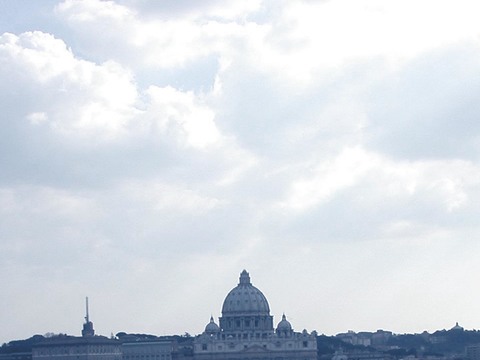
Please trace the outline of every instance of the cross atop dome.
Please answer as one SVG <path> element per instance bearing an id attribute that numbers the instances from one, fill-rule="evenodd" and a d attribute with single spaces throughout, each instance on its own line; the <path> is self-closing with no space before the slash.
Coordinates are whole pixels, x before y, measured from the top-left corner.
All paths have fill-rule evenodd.
<path id="1" fill-rule="evenodd" d="M 245 270 L 244 269 L 240 275 L 240 283 L 238 284 L 251 284 L 250 279 L 249 273 Z"/>

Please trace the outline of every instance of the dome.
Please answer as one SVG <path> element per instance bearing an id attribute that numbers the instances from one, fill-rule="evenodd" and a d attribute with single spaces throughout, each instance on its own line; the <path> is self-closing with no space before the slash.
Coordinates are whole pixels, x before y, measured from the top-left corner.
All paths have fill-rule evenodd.
<path id="1" fill-rule="evenodd" d="M 285 314 L 283 314 L 282 319 L 278 324 L 277 326 L 277 330 L 278 332 L 287 331 L 292 331 L 292 327 L 289 321 L 286 320 L 286 318 Z"/>
<path id="2" fill-rule="evenodd" d="M 211 316 L 210 321 L 206 326 L 205 329 L 205 333 L 210 334 L 214 334 L 220 332 L 220 328 L 219 327 L 214 321 L 213 316 Z"/>
<path id="3" fill-rule="evenodd" d="M 451 328 L 451 330 L 458 331 L 462 331 L 465 329 L 459 325 L 457 321 L 455 326 Z"/>
<path id="4" fill-rule="evenodd" d="M 247 271 L 243 270 L 240 276 L 240 281 L 238 285 L 228 293 L 223 303 L 222 312 L 223 316 L 236 315 L 265 315 L 269 316 L 270 311 L 268 301 L 262 292 L 251 284 L 249 275 Z"/>

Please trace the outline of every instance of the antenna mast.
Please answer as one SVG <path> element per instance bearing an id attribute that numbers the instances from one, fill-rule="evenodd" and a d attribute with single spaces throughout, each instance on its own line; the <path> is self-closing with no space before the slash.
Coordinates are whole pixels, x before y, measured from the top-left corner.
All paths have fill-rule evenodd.
<path id="1" fill-rule="evenodd" d="M 88 299 L 88 295 L 86 298 L 86 316 L 85 318 L 87 324 L 89 321 L 89 314 Z"/>

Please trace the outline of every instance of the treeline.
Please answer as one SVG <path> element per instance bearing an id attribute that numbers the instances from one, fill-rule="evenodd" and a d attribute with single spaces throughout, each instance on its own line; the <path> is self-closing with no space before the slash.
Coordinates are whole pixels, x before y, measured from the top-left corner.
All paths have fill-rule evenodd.
<path id="1" fill-rule="evenodd" d="M 0 354 L 11 354 L 16 353 L 31 352 L 34 345 L 44 340 L 46 336 L 40 335 L 35 335 L 27 339 L 21 340 L 14 340 L 3 344 L 0 348 Z"/>

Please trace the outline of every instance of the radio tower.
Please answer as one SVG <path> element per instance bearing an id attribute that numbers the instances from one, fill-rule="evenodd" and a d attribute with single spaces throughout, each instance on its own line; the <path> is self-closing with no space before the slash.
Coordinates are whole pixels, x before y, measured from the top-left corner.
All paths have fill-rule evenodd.
<path id="1" fill-rule="evenodd" d="M 95 334 L 93 326 L 93 321 L 92 323 L 89 319 L 89 312 L 88 301 L 88 297 L 86 297 L 86 311 L 85 322 L 83 326 L 82 335 L 82 337 L 87 337 L 94 336 Z"/>

